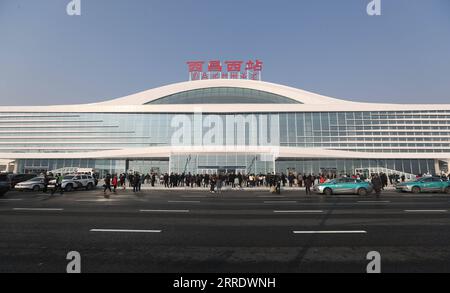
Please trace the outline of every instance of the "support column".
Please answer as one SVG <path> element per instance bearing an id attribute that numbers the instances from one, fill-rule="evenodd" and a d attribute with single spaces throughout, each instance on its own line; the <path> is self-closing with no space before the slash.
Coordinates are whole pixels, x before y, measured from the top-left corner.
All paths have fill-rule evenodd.
<path id="1" fill-rule="evenodd" d="M 13 161 L 12 163 L 14 164 L 13 173 L 18 173 L 18 168 L 19 166 L 18 161 Z M 10 166 L 9 165 L 8 163 L 8 170 Z"/>
<path id="2" fill-rule="evenodd" d="M 439 161 L 440 160 L 436 159 L 434 161 L 434 165 L 436 174 L 431 174 L 434 175 L 441 175 L 442 171 L 441 172 Z"/>

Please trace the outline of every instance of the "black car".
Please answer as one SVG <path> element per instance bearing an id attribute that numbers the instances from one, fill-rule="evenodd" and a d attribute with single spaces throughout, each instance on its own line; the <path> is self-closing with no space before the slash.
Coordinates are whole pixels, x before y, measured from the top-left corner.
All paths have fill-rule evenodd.
<path id="1" fill-rule="evenodd" d="M 2 196 L 7 192 L 10 190 L 10 185 L 11 185 L 9 176 L 6 174 L 0 174 L 0 196 Z"/>
<path id="2" fill-rule="evenodd" d="M 35 174 L 10 174 L 10 188 L 12 189 L 14 188 L 16 184 L 26 181 L 27 181 L 38 176 Z"/>
<path id="3" fill-rule="evenodd" d="M 16 184 L 29 180 L 37 176 L 38 175 L 32 174 L 18 174 L 7 173 L 3 174 L 0 174 L 0 196 L 4 195 L 6 192 L 14 188 Z"/>

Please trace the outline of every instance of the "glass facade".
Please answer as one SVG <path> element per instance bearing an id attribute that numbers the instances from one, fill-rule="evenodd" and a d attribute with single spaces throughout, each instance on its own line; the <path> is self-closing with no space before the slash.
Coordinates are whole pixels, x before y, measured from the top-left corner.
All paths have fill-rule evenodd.
<path id="1" fill-rule="evenodd" d="M 228 87 L 212 87 L 214 88 L 197 89 L 178 93 L 171 95 L 152 101 L 146 104 L 245 104 L 302 104 L 295 100 L 285 97 L 267 92 L 252 89 Z"/>
<path id="2" fill-rule="evenodd" d="M 276 125 L 280 131 L 272 133 L 275 142 L 279 139 L 279 146 L 306 148 L 324 148 L 337 150 L 384 153 L 450 153 L 450 111 L 404 111 L 400 112 L 348 112 L 282 113 L 250 113 L 239 115 L 202 114 L 203 126 L 201 130 L 204 135 L 209 129 L 205 120 L 212 118 L 223 123 L 223 138 L 230 131 L 240 135 L 245 135 L 245 145 L 255 144 L 255 136 L 258 145 L 266 145 L 267 141 L 262 141 L 259 129 L 263 126 Z M 170 146 L 173 135 L 179 126 L 173 124 L 179 114 L 159 113 L 154 114 L 122 113 L 63 113 L 57 114 L 41 113 L 31 114 L 19 113 L 15 114 L 0 113 L 0 153 L 85 152 L 99 150 L 109 150 L 127 148 L 161 146 Z M 226 122 L 228 118 L 237 121 L 241 118 L 245 124 L 245 130 L 232 125 L 230 130 Z M 182 114 L 194 125 L 194 114 Z M 196 130 L 192 127 L 191 132 L 193 137 Z M 223 140 L 223 146 L 231 143 Z"/>
<path id="3" fill-rule="evenodd" d="M 330 149 L 349 151 L 387 153 L 414 153 L 437 152 L 450 152 L 450 112 L 428 111 L 405 111 L 401 112 L 332 112 L 310 113 L 286 113 L 280 114 L 280 131 L 281 137 L 280 146 L 304 147 L 320 147 Z"/>
<path id="4" fill-rule="evenodd" d="M 349 175 L 357 173 L 364 174 L 376 173 L 383 172 L 387 174 L 404 174 L 408 177 L 412 178 L 414 175 L 427 173 L 434 174 L 436 173 L 434 162 L 434 160 L 420 159 L 341 159 L 296 159 L 285 159 L 276 162 L 276 168 L 282 172 L 294 172 L 304 174 L 312 174 Z"/>
<path id="5" fill-rule="evenodd" d="M 151 167 L 166 171 L 173 170 L 177 172 L 188 170 L 196 172 L 201 169 L 215 169 L 208 167 L 247 169 L 247 172 L 269 172 L 275 168 L 277 172 L 292 168 L 299 170 L 308 170 L 318 173 L 321 169 L 334 168 L 339 171 L 345 171 L 376 166 L 408 173 L 418 173 L 435 170 L 435 165 L 428 160 L 404 160 L 400 163 L 394 160 L 382 160 L 384 153 L 413 153 L 419 158 L 421 153 L 450 153 L 450 111 L 442 110 L 418 110 L 414 111 L 321 112 L 259 113 L 229 114 L 203 113 L 199 117 L 192 113 L 181 114 L 161 113 L 0 113 L 0 152 L 9 158 L 14 158 L 14 154 L 28 154 L 63 153 L 68 158 L 75 153 L 155 147 L 169 147 L 174 145 L 174 136 L 180 129 L 179 121 L 183 120 L 189 124 L 187 141 L 195 145 L 246 145 L 310 148 L 379 154 L 379 160 L 335 160 L 332 164 L 325 160 L 320 161 L 308 160 L 291 160 L 291 164 L 279 160 L 275 163 L 256 158 L 254 167 L 249 167 L 253 155 L 221 154 L 191 155 L 191 160 L 186 170 L 186 155 L 175 155 L 170 158 L 161 159 L 147 159 L 137 163 L 130 162 L 129 168 L 144 169 Z M 126 157 L 119 160 L 82 159 L 48 160 L 21 160 L 18 165 L 20 170 L 55 169 L 68 166 L 85 167 L 92 167 L 104 170 L 117 170 L 126 168 Z M 440 160 L 437 165 L 448 169 L 448 163 Z M 212 139 L 199 141 L 194 138 L 208 136 Z M 211 128 L 220 125 L 211 136 Z M 225 139 L 216 139 L 220 135 Z"/>
<path id="6" fill-rule="evenodd" d="M 170 171 L 180 173 L 216 173 L 220 172 L 237 173 L 241 172 L 246 174 L 255 173 L 263 173 L 265 174 L 275 172 L 273 162 L 275 161 L 268 156 L 263 156 L 259 154 L 242 154 L 230 152 L 231 153 L 205 154 L 193 154 L 173 155 L 170 159 Z"/>

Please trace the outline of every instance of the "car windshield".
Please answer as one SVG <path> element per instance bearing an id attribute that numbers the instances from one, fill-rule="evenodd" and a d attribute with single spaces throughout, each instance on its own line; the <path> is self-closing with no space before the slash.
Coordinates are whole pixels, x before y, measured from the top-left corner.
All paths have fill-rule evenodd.
<path id="1" fill-rule="evenodd" d="M 35 182 L 41 181 L 43 179 L 41 177 L 37 177 L 32 179 L 28 180 L 30 181 Z"/>
<path id="2" fill-rule="evenodd" d="M 68 180 L 73 179 L 74 176 L 65 176 L 62 178 Z"/>
<path id="3" fill-rule="evenodd" d="M 8 176 L 6 175 L 0 175 L 0 182 L 8 181 Z"/>

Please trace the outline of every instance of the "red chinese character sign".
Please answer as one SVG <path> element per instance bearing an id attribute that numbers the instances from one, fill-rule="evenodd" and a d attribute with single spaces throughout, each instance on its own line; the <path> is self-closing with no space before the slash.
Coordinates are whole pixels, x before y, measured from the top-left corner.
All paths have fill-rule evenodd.
<path id="1" fill-rule="evenodd" d="M 257 80 L 261 80 L 261 75 L 263 62 L 259 60 L 254 61 L 250 60 L 246 62 L 233 60 L 234 61 L 226 61 L 222 63 L 220 60 L 212 60 L 208 62 L 207 71 L 203 71 L 204 61 L 191 61 L 187 62 L 188 66 L 189 76 L 189 80 L 221 79 L 240 79 Z"/>

